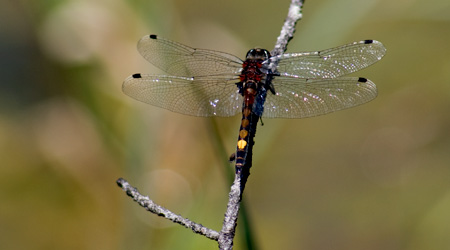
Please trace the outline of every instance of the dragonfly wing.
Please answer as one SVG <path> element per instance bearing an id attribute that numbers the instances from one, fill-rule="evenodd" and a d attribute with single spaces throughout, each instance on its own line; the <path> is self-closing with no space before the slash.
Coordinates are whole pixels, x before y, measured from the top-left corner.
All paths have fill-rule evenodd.
<path id="1" fill-rule="evenodd" d="M 238 87 L 234 84 L 239 80 L 235 79 L 229 79 L 222 77 L 192 77 L 190 78 L 184 77 L 135 74 L 125 79 L 123 86 L 123 92 L 134 99 L 175 112 L 188 115 L 205 117 L 216 116 L 226 117 L 235 115 L 241 111 L 242 97 L 238 92 Z"/>
<path id="2" fill-rule="evenodd" d="M 237 57 L 227 53 L 210 50 L 201 49 L 197 49 L 153 35 L 149 35 L 142 38 L 138 43 L 138 50 L 145 59 L 157 67 L 170 74 L 170 75 L 190 77 L 196 76 L 217 75 L 221 75 L 230 76 L 239 75 L 242 68 L 242 60 Z"/>
<path id="3" fill-rule="evenodd" d="M 303 118 L 316 116 L 356 106 L 367 102 L 373 99 L 377 96 L 377 92 L 376 85 L 368 79 L 353 77 L 346 77 L 334 79 L 319 79 L 313 80 L 309 79 L 277 77 L 273 81 L 276 93 L 275 95 L 268 93 L 264 106 L 263 118 Z"/>
<path id="4" fill-rule="evenodd" d="M 279 56 L 279 61 L 277 69 L 281 76 L 287 76 L 299 78 L 317 79 L 318 78 L 335 78 L 349 74 L 365 68 L 381 59 L 385 55 L 386 50 L 382 43 L 375 40 L 366 40 L 357 42 L 321 51 L 284 54 Z"/>

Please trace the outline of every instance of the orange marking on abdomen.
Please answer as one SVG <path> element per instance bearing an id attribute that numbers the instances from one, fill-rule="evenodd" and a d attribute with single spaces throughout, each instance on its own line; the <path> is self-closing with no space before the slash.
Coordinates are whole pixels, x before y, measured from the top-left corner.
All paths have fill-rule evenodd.
<path id="1" fill-rule="evenodd" d="M 239 135 L 241 139 L 245 139 L 246 136 L 247 138 L 248 132 L 248 131 L 244 129 L 242 129 L 241 131 L 240 129 Z"/>
<path id="2" fill-rule="evenodd" d="M 249 120 L 247 119 L 243 119 L 241 123 L 241 125 L 244 129 L 245 128 L 249 125 Z"/>
<path id="3" fill-rule="evenodd" d="M 252 112 L 250 108 L 248 107 L 247 107 L 243 109 L 243 113 L 244 117 L 246 117 L 250 116 L 251 112 Z"/>

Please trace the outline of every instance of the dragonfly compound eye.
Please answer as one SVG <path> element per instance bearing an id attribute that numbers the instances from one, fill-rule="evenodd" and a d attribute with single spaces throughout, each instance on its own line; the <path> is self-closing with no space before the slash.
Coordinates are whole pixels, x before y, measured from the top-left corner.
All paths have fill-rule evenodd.
<path id="1" fill-rule="evenodd" d="M 270 53 L 266 50 L 264 49 L 257 48 L 249 50 L 246 56 L 246 59 L 253 60 L 265 60 L 269 58 L 270 57 Z"/>

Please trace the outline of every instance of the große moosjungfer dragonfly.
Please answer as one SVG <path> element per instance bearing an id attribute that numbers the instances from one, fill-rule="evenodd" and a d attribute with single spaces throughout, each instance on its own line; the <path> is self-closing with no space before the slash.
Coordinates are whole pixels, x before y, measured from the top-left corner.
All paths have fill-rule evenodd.
<path id="1" fill-rule="evenodd" d="M 170 75 L 135 74 L 126 78 L 123 84 L 123 92 L 140 101 L 186 115 L 206 117 L 216 116 L 227 117 L 242 113 L 242 120 L 239 132 L 236 155 L 236 168 L 242 168 L 247 162 L 251 162 L 252 146 L 258 120 L 263 118 L 305 118 L 324 114 L 356 106 L 368 102 L 377 96 L 376 85 L 370 80 L 360 77 L 342 77 L 348 74 L 358 71 L 380 60 L 385 54 L 386 50 L 382 43 L 375 40 L 365 40 L 325 50 L 313 52 L 288 53 L 273 57 L 265 49 L 252 49 L 248 52 L 244 61 L 228 53 L 202 49 L 197 49 L 153 35 L 142 37 L 138 44 L 138 51 L 146 60 Z M 272 72 L 269 68 L 269 64 L 274 59 L 278 61 L 276 71 Z"/>

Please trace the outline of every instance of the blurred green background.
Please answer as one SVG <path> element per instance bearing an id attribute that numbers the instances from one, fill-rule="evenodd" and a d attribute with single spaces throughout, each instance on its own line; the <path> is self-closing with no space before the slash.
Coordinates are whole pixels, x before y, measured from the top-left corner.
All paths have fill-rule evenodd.
<path id="1" fill-rule="evenodd" d="M 163 73 L 143 59 L 136 50 L 136 43 L 144 35 L 153 33 L 190 46 L 224 51 L 243 57 L 248 49 L 255 47 L 273 48 L 288 9 L 289 1 L 143 0 L 36 0 L 2 0 L 0 8 L 0 160 L 0 249 L 217 249 L 217 243 L 147 212 L 129 199 L 114 182 L 122 176 L 161 205 L 216 230 L 220 230 L 229 190 L 223 162 L 234 151 L 240 117 L 209 119 L 185 116 L 143 104 L 124 95 L 121 91 L 122 80 L 134 73 Z M 417 1 L 364 0 L 310 1 L 305 4 L 295 37 L 289 44 L 288 52 L 315 51 L 365 39 L 375 39 L 384 43 L 388 53 L 380 62 L 356 74 L 371 79 L 379 87 L 379 96 L 369 104 L 323 116 L 300 120 L 268 119 L 258 129 L 254 151 L 254 163 L 244 196 L 258 249 L 408 250 L 450 249 L 450 53 L 450 2 L 446 0 Z M 244 249 L 241 222 L 235 242 L 235 249 Z M 223 139 L 225 151 L 217 151 L 217 138 Z M 214 132 L 211 122 L 217 122 L 218 132 Z"/>

